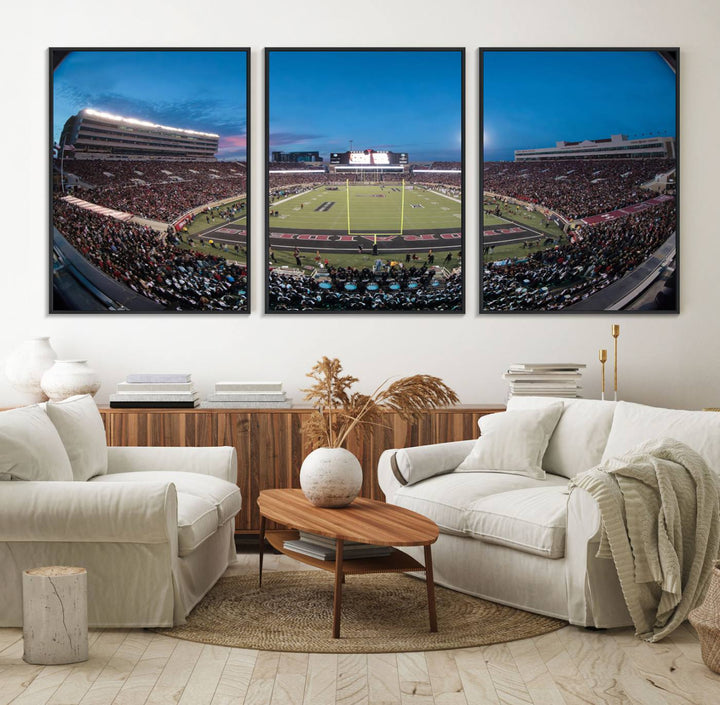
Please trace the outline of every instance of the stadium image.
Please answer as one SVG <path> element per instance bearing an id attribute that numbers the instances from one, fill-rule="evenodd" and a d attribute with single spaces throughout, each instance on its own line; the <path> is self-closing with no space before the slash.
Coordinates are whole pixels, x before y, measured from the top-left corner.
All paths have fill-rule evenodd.
<path id="1" fill-rule="evenodd" d="M 51 312 L 200 312 L 248 312 L 247 95 L 247 50 L 176 51 L 172 50 L 51 50 L 52 73 L 51 240 L 52 289 Z"/>
<path id="2" fill-rule="evenodd" d="M 678 184 L 677 123 L 677 50 L 622 50 L 486 50 L 482 52 L 483 108 L 483 202 L 481 311 L 490 312 L 572 311 L 677 311 Z"/>
<path id="3" fill-rule="evenodd" d="M 463 311 L 462 96 L 462 51 L 267 50 L 268 87 L 267 248 L 268 279 L 266 308 L 270 312 L 302 311 L 349 312 L 459 312 Z M 428 113 L 426 95 L 407 85 L 413 74 L 430 76 L 431 89 L 444 98 L 441 109 Z M 377 101 L 357 100 L 372 93 Z"/>

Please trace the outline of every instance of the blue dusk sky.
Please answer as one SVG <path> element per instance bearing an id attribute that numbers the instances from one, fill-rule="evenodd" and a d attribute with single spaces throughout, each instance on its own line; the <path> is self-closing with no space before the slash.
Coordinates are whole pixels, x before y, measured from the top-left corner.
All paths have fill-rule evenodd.
<path id="1" fill-rule="evenodd" d="M 271 51 L 269 59 L 269 115 L 270 151 L 318 151 L 327 160 L 330 152 L 343 152 L 350 149 L 359 150 L 369 148 L 408 153 L 410 160 L 461 160 L 462 74 L 462 53 L 458 51 L 333 51 Z"/>
<path id="2" fill-rule="evenodd" d="M 247 139 L 246 126 L 246 53 L 242 51 L 73 51 L 56 68 L 53 75 L 53 139 L 57 143 L 66 120 L 83 108 L 90 108 L 167 126 L 220 134 L 218 160 L 245 159 Z"/>
<path id="3" fill-rule="evenodd" d="M 613 134 L 623 134 L 630 138 L 657 136 L 676 136 L 676 93 L 675 74 L 658 53 L 653 51 L 489 51 L 483 53 L 483 151 L 485 161 L 514 160 L 514 149 L 554 147 L 556 142 L 608 138 Z"/>

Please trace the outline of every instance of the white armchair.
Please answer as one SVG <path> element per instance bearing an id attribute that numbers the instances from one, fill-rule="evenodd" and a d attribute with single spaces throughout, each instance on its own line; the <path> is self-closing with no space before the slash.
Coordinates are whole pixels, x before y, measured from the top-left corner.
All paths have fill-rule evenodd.
<path id="1" fill-rule="evenodd" d="M 234 518 L 241 508 L 241 497 L 236 485 L 237 459 L 234 448 L 106 448 L 107 472 L 84 479 L 52 481 L 71 459 L 81 458 L 84 441 L 97 450 L 98 437 L 82 440 L 95 421 L 76 429 L 72 439 L 64 432 L 61 439 L 69 453 L 62 459 L 43 408 L 35 407 L 20 414 L 13 411 L 0 413 L 0 468 L 11 467 L 3 462 L 3 423 L 7 422 L 6 414 L 15 414 L 9 424 L 15 432 L 19 421 L 32 424 L 36 443 L 28 451 L 33 458 L 29 466 L 43 479 L 0 482 L 0 627 L 22 626 L 22 570 L 47 565 L 83 566 L 88 572 L 88 622 L 94 627 L 132 627 L 169 626 L 184 622 L 186 616 L 235 559 Z M 100 416 L 90 397 L 71 402 L 75 418 Z M 47 436 L 55 451 L 49 459 L 42 457 L 37 429 Z M 22 458 L 17 447 L 12 450 L 20 459 L 9 474 L 22 473 Z M 74 473 L 78 463 L 71 463 Z"/>

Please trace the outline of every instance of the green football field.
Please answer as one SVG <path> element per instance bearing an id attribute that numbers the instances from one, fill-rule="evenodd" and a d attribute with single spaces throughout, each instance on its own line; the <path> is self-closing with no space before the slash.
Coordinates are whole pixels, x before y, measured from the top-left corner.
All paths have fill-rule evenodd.
<path id="1" fill-rule="evenodd" d="M 333 231 L 343 233 L 394 233 L 417 230 L 459 230 L 461 226 L 461 203 L 456 199 L 416 186 L 406 186 L 403 209 L 401 184 L 369 185 L 352 185 L 348 188 L 344 185 L 338 186 L 336 191 L 324 186 L 284 199 L 280 198 L 269 206 L 272 212 L 278 211 L 278 215 L 269 219 L 270 230 L 282 230 Z"/>
<path id="2" fill-rule="evenodd" d="M 487 227 L 488 226 L 499 226 L 508 224 L 508 220 L 496 216 L 492 214 L 483 213 L 483 225 Z"/>

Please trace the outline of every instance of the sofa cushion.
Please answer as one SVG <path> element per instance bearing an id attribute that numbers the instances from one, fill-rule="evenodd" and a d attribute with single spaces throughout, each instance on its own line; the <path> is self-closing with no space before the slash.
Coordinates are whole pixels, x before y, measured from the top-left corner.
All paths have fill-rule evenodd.
<path id="1" fill-rule="evenodd" d="M 479 419 L 480 435 L 468 457 L 458 466 L 456 472 L 496 472 L 520 474 L 543 480 L 545 473 L 541 464 L 551 435 L 563 411 L 563 406 L 561 402 L 541 408 L 502 412 L 484 416 Z"/>
<path id="2" fill-rule="evenodd" d="M 475 538 L 488 542 L 553 559 L 563 558 L 565 551 L 565 537 L 566 533 L 568 492 L 567 483 L 559 485 L 528 488 L 509 491 L 481 498 L 470 504 L 467 510 L 467 531 Z"/>
<path id="3" fill-rule="evenodd" d="M 391 460 L 396 478 L 403 484 L 413 484 L 434 476 L 453 471 L 465 459 L 474 446 L 474 440 L 442 443 L 414 447 L 398 450 Z"/>
<path id="4" fill-rule="evenodd" d="M 216 532 L 218 527 L 217 520 L 217 509 L 212 502 L 193 494 L 177 491 L 178 507 L 178 555 L 182 557 L 191 553 L 204 541 Z"/>
<path id="5" fill-rule="evenodd" d="M 0 412 L 0 480 L 36 480 L 73 481 L 73 472 L 69 458 L 58 433 L 44 410 L 36 405 Z"/>
<path id="6" fill-rule="evenodd" d="M 45 411 L 58 432 L 69 457 L 75 481 L 84 481 L 107 472 L 108 460 L 105 429 L 101 416 L 91 395 L 73 396 L 60 402 L 46 402 Z"/>
<path id="7" fill-rule="evenodd" d="M 612 424 L 616 406 L 615 402 L 586 399 L 563 399 L 563 412 L 550 438 L 542 463 L 543 469 L 547 472 L 571 478 L 578 473 L 596 466 L 601 462 Z M 513 397 L 508 401 L 507 410 L 516 410 L 540 408 L 552 403 L 557 403 L 557 399 L 550 397 Z"/>
<path id="8" fill-rule="evenodd" d="M 545 487 L 552 485 L 567 486 L 567 479 L 547 474 L 545 481 L 521 475 L 498 473 L 454 473 L 431 478 L 420 483 L 399 488 L 394 497 L 394 503 L 428 517 L 438 525 L 442 533 L 464 535 L 468 534 L 468 511 L 473 503 L 484 497 L 519 489 Z"/>
<path id="9" fill-rule="evenodd" d="M 154 482 L 163 481 L 172 482 L 176 487 L 178 493 L 185 493 L 199 497 L 211 503 L 216 509 L 216 527 L 223 524 L 229 519 L 235 516 L 241 509 L 241 495 L 237 486 L 229 482 L 212 476 L 189 472 L 157 471 L 137 471 L 133 472 L 116 473 L 94 477 L 92 482 Z"/>
<path id="10" fill-rule="evenodd" d="M 686 444 L 702 456 L 710 468 L 716 475 L 720 476 L 720 413 L 666 409 L 625 402 L 618 402 L 607 444 L 602 458 L 603 462 L 611 458 L 618 457 L 632 450 L 645 441 L 663 438 L 672 438 Z"/>

